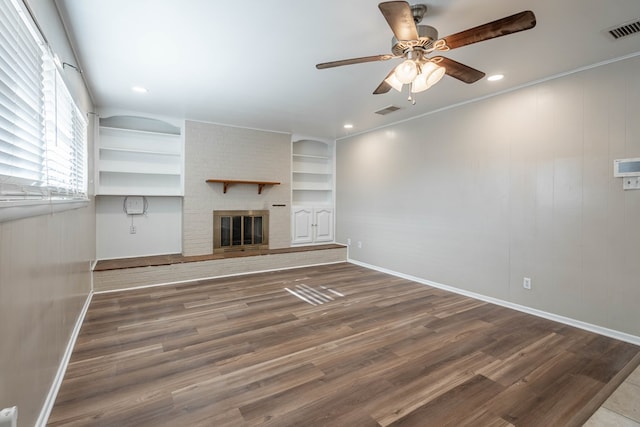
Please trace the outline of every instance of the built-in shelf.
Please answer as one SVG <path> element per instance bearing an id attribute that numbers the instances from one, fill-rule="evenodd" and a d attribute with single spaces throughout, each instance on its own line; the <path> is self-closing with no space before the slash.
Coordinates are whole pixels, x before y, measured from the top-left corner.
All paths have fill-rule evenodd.
<path id="1" fill-rule="evenodd" d="M 292 142 L 292 205 L 303 205 L 312 207 L 321 205 L 328 206 L 333 206 L 333 181 L 334 173 L 333 156 L 333 144 L 320 141 L 303 139 Z"/>
<path id="2" fill-rule="evenodd" d="M 206 182 L 209 183 L 223 183 L 223 193 L 227 194 L 226 193 L 229 186 L 235 184 L 241 184 L 258 185 L 258 194 L 261 194 L 263 189 L 265 186 L 280 185 L 280 182 L 266 181 L 244 180 L 217 179 L 207 179 Z"/>
<path id="3" fill-rule="evenodd" d="M 292 171 L 293 174 L 298 174 L 315 175 L 328 176 L 332 176 L 333 174 L 329 172 L 315 172 L 305 171 L 301 171 L 295 170 L 297 171 Z"/>
<path id="4" fill-rule="evenodd" d="M 151 135 L 180 135 L 180 129 L 175 127 L 176 131 L 151 130 L 143 130 L 125 127 L 109 126 L 103 125 L 101 124 L 100 127 L 105 130 L 112 130 L 118 132 L 125 131 L 129 133 L 133 133 Z M 150 119 L 143 119 L 146 120 L 152 120 Z M 136 119 L 142 119 L 141 117 Z M 103 123 L 105 122 L 103 121 L 100 122 Z"/>
<path id="5" fill-rule="evenodd" d="M 100 147 L 100 151 L 110 152 L 133 153 L 148 154 L 161 155 L 179 157 L 182 155 L 180 153 L 172 152 L 166 152 L 155 150 L 148 150 L 124 148 Z"/>
<path id="6" fill-rule="evenodd" d="M 96 153 L 96 195 L 137 195 L 160 196 L 179 196 L 183 194 L 183 142 L 180 128 L 158 120 L 131 116 L 114 116 L 100 119 L 99 136 Z"/>
<path id="7" fill-rule="evenodd" d="M 320 159 L 324 160 L 328 160 L 331 158 L 327 156 L 312 155 L 304 154 L 300 154 L 294 153 L 293 152 L 292 157 L 297 158 Z"/>

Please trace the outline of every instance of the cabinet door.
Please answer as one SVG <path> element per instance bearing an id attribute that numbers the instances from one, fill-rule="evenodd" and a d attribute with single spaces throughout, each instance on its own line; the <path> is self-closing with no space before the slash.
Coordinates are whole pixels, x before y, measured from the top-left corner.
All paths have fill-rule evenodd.
<path id="1" fill-rule="evenodd" d="M 312 221 L 313 217 L 311 208 L 301 207 L 294 207 L 292 213 L 292 243 L 311 243 L 313 240 L 313 232 Z"/>
<path id="2" fill-rule="evenodd" d="M 314 211 L 314 221 L 313 223 L 315 231 L 314 241 L 319 242 L 329 241 L 333 241 L 333 209 L 329 208 L 316 208 Z"/>

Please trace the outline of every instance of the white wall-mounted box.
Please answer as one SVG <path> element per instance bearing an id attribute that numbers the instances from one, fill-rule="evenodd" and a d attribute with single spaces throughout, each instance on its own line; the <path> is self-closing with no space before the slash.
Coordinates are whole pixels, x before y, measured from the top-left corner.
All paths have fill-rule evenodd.
<path id="1" fill-rule="evenodd" d="M 145 206 L 144 208 L 145 202 L 144 197 L 140 196 L 126 196 L 124 202 L 125 213 L 128 215 L 141 215 L 145 213 Z"/>
<path id="2" fill-rule="evenodd" d="M 618 159 L 614 160 L 614 177 L 619 177 L 640 176 L 640 158 L 630 158 L 628 159 Z"/>

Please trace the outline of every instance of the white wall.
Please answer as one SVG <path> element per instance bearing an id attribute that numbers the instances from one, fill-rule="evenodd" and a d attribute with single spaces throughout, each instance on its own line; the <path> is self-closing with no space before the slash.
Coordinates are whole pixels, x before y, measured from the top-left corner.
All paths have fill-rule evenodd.
<path id="1" fill-rule="evenodd" d="M 49 392 L 75 325 L 91 286 L 90 264 L 95 257 L 95 213 L 92 201 L 88 207 L 62 212 L 0 223 L 0 338 L 0 408 L 18 405 L 19 426 L 34 426 Z M 73 62 L 71 51 L 53 2 L 46 0 L 33 0 L 28 2 L 53 49 L 66 62 Z M 84 113 L 92 110 L 90 98 L 80 75 L 72 69 L 62 70 L 76 100 Z M 92 170 L 92 124 L 90 119 L 89 174 Z"/>
<path id="2" fill-rule="evenodd" d="M 207 123 L 187 121 L 185 136 L 185 190 L 183 216 L 183 254 L 188 255 L 212 254 L 213 248 L 213 210 L 229 210 L 266 209 L 270 210 L 269 243 L 270 248 L 281 248 L 290 246 L 291 152 L 291 136 L 287 134 L 233 127 Z M 269 181 L 282 183 L 275 186 L 266 186 L 259 195 L 257 185 L 232 185 L 224 195 L 222 183 L 205 183 L 206 179 L 225 179 Z"/>
<path id="3" fill-rule="evenodd" d="M 640 157 L 640 124 L 637 107 L 640 103 L 640 56 L 592 69 L 343 140 L 337 143 L 337 241 L 362 241 L 362 249 L 352 244 L 349 257 L 372 265 L 640 336 L 639 286 L 640 266 L 636 250 L 640 237 L 640 191 L 623 191 L 621 178 L 613 178 L 612 165 L 615 158 Z M 524 276 L 532 278 L 533 288 L 530 292 L 521 287 Z"/>
<path id="4" fill-rule="evenodd" d="M 145 197 L 148 207 L 146 215 L 128 215 L 123 211 L 124 196 L 98 196 L 96 200 L 96 253 L 97 259 L 107 259 L 181 253 L 182 233 L 182 197 Z M 129 233 L 132 222 L 136 230 L 135 234 Z"/>

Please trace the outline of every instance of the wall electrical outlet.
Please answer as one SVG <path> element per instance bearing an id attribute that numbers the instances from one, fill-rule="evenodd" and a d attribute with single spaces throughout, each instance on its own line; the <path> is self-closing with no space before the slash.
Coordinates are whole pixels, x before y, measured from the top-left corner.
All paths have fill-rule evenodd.
<path id="1" fill-rule="evenodd" d="M 626 190 L 640 189 L 640 177 L 632 176 L 634 177 L 623 177 L 623 189 Z"/>
<path id="2" fill-rule="evenodd" d="M 362 248 L 362 243 L 363 242 L 359 241 L 357 243 L 358 248 Z"/>
<path id="3" fill-rule="evenodd" d="M 527 290 L 531 290 L 532 286 L 531 283 L 531 279 L 527 277 L 524 277 L 523 282 L 523 288 Z"/>
<path id="4" fill-rule="evenodd" d="M 351 239 L 349 238 L 347 238 L 347 245 L 350 246 L 351 246 Z"/>
<path id="5" fill-rule="evenodd" d="M 130 234 L 136 234 L 137 231 L 136 226 L 132 225 L 130 227 Z"/>

